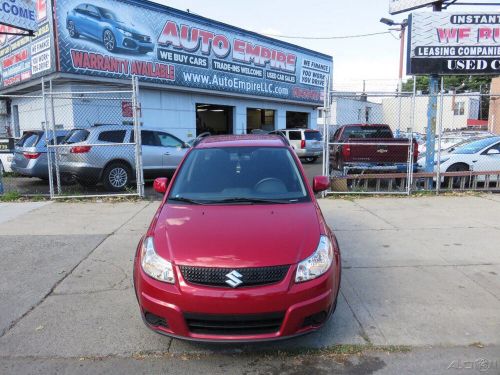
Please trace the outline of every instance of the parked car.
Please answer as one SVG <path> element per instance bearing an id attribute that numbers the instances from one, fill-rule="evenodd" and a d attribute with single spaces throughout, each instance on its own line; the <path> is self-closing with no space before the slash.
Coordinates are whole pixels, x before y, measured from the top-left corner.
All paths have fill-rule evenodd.
<path id="1" fill-rule="evenodd" d="M 145 33 L 138 30 L 132 25 L 128 25 L 124 22 L 119 20 L 115 13 L 108 9 L 89 4 L 81 4 L 67 13 L 66 22 L 66 27 L 71 38 L 76 38 L 83 36 L 99 41 L 110 52 L 122 50 L 145 54 L 154 50 L 154 44 L 151 37 Z"/>
<path id="2" fill-rule="evenodd" d="M 169 186 L 166 178 L 156 179 L 154 186 L 157 191 L 166 194 L 147 232 L 138 245 L 134 263 L 133 281 L 141 315 L 147 327 L 158 333 L 183 339 L 199 341 L 250 341 L 273 340 L 296 336 L 319 329 L 335 310 L 340 281 L 340 253 L 336 238 L 325 222 L 314 194 L 329 187 L 329 179 L 324 176 L 314 177 L 313 188 L 309 185 L 301 164 L 294 151 L 282 137 L 255 135 L 205 137 L 194 143 Z"/>
<path id="3" fill-rule="evenodd" d="M 449 132 L 445 133 L 441 136 L 441 150 L 446 151 L 460 143 L 465 142 L 472 139 L 484 138 L 494 136 L 494 134 L 487 132 L 473 131 L 468 132 L 459 132 L 453 133 Z M 425 140 L 421 143 L 419 143 L 419 154 L 424 154 L 426 151 L 426 144 Z M 439 148 L 439 136 L 435 143 L 435 151 L 437 152 Z"/>
<path id="4" fill-rule="evenodd" d="M 277 134 L 287 138 L 292 148 L 296 153 L 298 157 L 306 162 L 311 163 L 316 162 L 318 158 L 322 156 L 323 152 L 323 147 L 322 136 L 320 132 L 316 130 L 298 128 L 296 129 L 282 129 L 269 132 L 269 134 Z"/>
<path id="5" fill-rule="evenodd" d="M 31 131 L 26 131 L 15 145 L 14 156 L 11 167 L 13 172 L 22 176 L 39 178 L 43 180 L 49 180 L 48 159 L 47 155 L 48 151 L 45 133 L 43 130 L 33 130 Z M 56 138 L 57 144 L 61 143 L 64 138 L 68 134 L 68 130 L 56 130 L 55 134 Z M 69 182 L 69 180 L 64 177 L 64 182 Z M 51 141 L 53 144 L 53 139 Z"/>
<path id="6" fill-rule="evenodd" d="M 14 138 L 0 138 L 0 173 L 7 173 L 12 172 L 11 165 L 13 160 L 14 152 Z"/>
<path id="7" fill-rule="evenodd" d="M 73 129 L 64 140 L 59 152 L 59 166 L 61 173 L 74 176 L 79 183 L 86 186 L 92 186 L 102 182 L 107 191 L 123 191 L 135 178 L 135 161 L 134 132 L 133 127 L 122 125 L 101 125 L 83 129 Z M 163 176 L 167 173 L 173 174 L 190 146 L 173 135 L 156 129 L 141 127 L 143 172 L 146 179 Z"/>
<path id="8" fill-rule="evenodd" d="M 491 137 L 483 138 L 471 142 L 467 142 L 451 151 L 441 155 L 440 166 L 440 172 L 458 172 L 473 171 L 477 172 L 486 171 L 500 171 L 500 137 Z M 418 164 L 421 169 L 425 166 L 425 159 L 420 159 Z M 477 181 L 485 181 L 485 176 L 478 176 Z M 496 181 L 497 175 L 492 175 L 489 181 Z M 434 168 L 437 172 L 437 157 L 434 163 Z M 448 179 L 443 179 L 446 185 Z"/>
<path id="9" fill-rule="evenodd" d="M 406 172 L 408 167 L 409 160 L 409 151 L 410 143 L 408 139 L 400 138 L 395 138 L 390 127 L 384 124 L 352 124 L 342 126 L 336 131 L 333 137 L 330 141 L 330 170 L 335 170 L 339 171 L 343 174 L 353 173 L 359 173 L 364 171 L 379 172 Z M 416 140 L 412 138 L 413 146 L 413 157 L 415 161 L 418 159 L 418 144 Z"/>

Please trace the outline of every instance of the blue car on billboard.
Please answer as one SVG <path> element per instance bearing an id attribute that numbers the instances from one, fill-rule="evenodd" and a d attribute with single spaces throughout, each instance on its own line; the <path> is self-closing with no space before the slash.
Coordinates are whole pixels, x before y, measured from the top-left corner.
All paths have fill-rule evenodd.
<path id="1" fill-rule="evenodd" d="M 76 38 L 83 36 L 99 41 L 110 52 L 115 52 L 119 50 L 124 50 L 132 52 L 145 54 L 154 50 L 154 45 L 150 36 L 144 34 L 132 27 L 119 20 L 113 12 L 107 9 L 90 4 L 85 3 L 77 6 L 67 13 L 66 27 L 70 36 Z"/>

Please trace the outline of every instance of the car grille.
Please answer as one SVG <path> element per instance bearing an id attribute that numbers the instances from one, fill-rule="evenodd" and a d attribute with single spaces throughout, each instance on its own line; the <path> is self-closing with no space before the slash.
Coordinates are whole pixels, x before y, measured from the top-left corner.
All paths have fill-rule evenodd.
<path id="1" fill-rule="evenodd" d="M 274 284 L 282 281 L 286 275 L 290 266 L 289 265 L 279 266 L 253 268 L 242 268 L 238 269 L 224 268 L 214 268 L 183 266 L 179 266 L 183 277 L 188 283 L 218 287 L 232 288 L 226 282 L 228 279 L 227 275 L 233 271 L 236 271 L 243 276 L 240 279 L 242 283 L 238 287 L 244 287 Z"/>
<path id="2" fill-rule="evenodd" d="M 151 42 L 151 37 L 145 35 L 137 34 L 133 34 L 134 39 L 135 39 L 142 42 Z"/>
<path id="3" fill-rule="evenodd" d="M 284 317 L 284 313 L 274 313 L 250 315 L 213 315 L 203 314 L 185 313 L 184 316 L 190 332 L 200 334 L 229 335 L 245 335 L 264 334 L 278 332 L 281 326 Z"/>

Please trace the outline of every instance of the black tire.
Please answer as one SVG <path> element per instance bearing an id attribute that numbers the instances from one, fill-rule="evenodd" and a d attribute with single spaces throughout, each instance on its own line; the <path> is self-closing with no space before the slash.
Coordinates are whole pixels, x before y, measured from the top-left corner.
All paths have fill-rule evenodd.
<path id="1" fill-rule="evenodd" d="M 318 157 L 305 157 L 304 159 L 306 163 L 311 163 L 309 164 L 315 163 L 318 159 Z"/>
<path id="2" fill-rule="evenodd" d="M 124 191 L 130 183 L 132 174 L 130 167 L 126 164 L 122 162 L 115 162 L 108 165 L 104 170 L 102 178 L 102 182 L 106 190 L 112 192 L 117 192 Z"/>
<path id="3" fill-rule="evenodd" d="M 110 52 L 115 52 L 116 50 L 116 39 L 112 31 L 110 30 L 105 30 L 103 33 L 103 44 L 106 49 Z"/>
<path id="4" fill-rule="evenodd" d="M 460 163 L 457 163 L 450 166 L 447 170 L 447 172 L 463 172 L 471 170 L 467 164 Z M 445 177 L 444 180 L 444 188 L 446 188 L 449 186 L 450 178 L 453 180 L 452 185 L 453 188 L 460 188 L 460 182 L 461 178 L 457 177 Z M 465 187 L 467 187 L 469 183 L 470 179 L 468 176 L 465 180 Z"/>
<path id="5" fill-rule="evenodd" d="M 75 39 L 79 38 L 79 34 L 76 29 L 76 26 L 75 26 L 73 21 L 69 21 L 67 26 L 68 32 L 71 38 Z"/>

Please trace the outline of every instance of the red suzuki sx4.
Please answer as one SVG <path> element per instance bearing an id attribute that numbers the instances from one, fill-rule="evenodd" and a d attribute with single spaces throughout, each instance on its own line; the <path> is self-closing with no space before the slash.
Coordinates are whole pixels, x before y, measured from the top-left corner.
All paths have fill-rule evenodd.
<path id="1" fill-rule="evenodd" d="M 166 194 L 146 234 L 139 243 L 134 263 L 134 285 L 142 317 L 147 326 L 158 333 L 187 340 L 244 342 L 274 340 L 301 335 L 318 329 L 327 321 L 335 309 L 339 289 L 341 265 L 339 248 L 336 239 L 322 215 L 314 194 L 327 189 L 329 180 L 323 176 L 314 177 L 312 188 L 308 183 L 301 164 L 285 138 L 269 135 L 245 135 L 241 136 L 211 136 L 198 139 L 182 161 L 170 184 L 165 177 L 154 182 L 155 190 Z"/>

